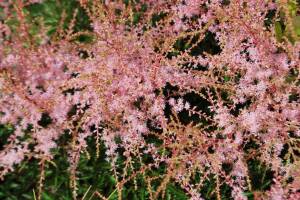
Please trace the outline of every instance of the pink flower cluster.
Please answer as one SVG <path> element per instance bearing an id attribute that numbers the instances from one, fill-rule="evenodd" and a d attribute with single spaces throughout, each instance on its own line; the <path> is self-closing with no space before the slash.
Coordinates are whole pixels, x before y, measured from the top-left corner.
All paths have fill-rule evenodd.
<path id="1" fill-rule="evenodd" d="M 268 13 L 273 9 L 280 9 L 274 1 L 256 0 L 231 0 L 228 4 L 220 0 L 186 0 L 184 1 L 141 1 L 149 6 L 137 24 L 128 24 L 131 18 L 130 9 L 122 3 L 106 1 L 90 10 L 93 42 L 89 44 L 78 44 L 67 37 L 46 44 L 26 46 L 27 40 L 9 29 L 8 25 L 0 23 L 0 124 L 12 124 L 16 129 L 0 152 L 0 178 L 14 169 L 14 166 L 31 157 L 53 160 L 52 149 L 57 148 L 57 141 L 64 133 L 72 136 L 70 152 L 70 170 L 75 170 L 81 153 L 87 149 L 87 138 L 99 138 L 105 143 L 107 159 L 117 168 L 115 161 L 119 155 L 118 147 L 124 148 L 128 163 L 138 162 L 133 158 L 142 158 L 143 154 L 147 153 L 152 155 L 154 167 L 166 162 L 168 169 L 168 178 L 178 183 L 192 199 L 202 199 L 199 190 L 204 182 L 192 183 L 193 175 L 199 171 L 205 179 L 211 173 L 217 177 L 217 193 L 222 182 L 231 187 L 234 199 L 247 199 L 242 191 L 251 190 L 246 162 L 254 156 L 269 166 L 274 172 L 275 181 L 271 189 L 264 195 L 269 199 L 292 199 L 299 196 L 299 185 L 300 173 L 296 166 L 300 166 L 299 154 L 300 132 L 300 75 L 299 40 L 292 43 L 287 40 L 283 42 L 277 41 L 273 26 L 267 28 L 265 24 Z M 218 47 L 207 49 L 203 43 L 208 33 L 213 35 Z M 246 145 L 252 141 L 259 145 L 256 154 L 251 155 L 244 150 Z M 153 135 L 163 142 L 160 146 L 146 141 L 146 137 Z M 152 16 L 163 12 L 167 15 L 153 24 Z M 51 122 L 45 125 L 40 124 L 45 113 L 50 116 Z M 177 50 L 175 44 L 179 41 L 186 41 L 184 50 Z M 232 171 L 226 174 L 222 169 L 224 163 L 232 165 Z M 191 119 L 188 123 L 184 123 L 181 117 L 186 112 Z M 280 155 L 285 145 L 289 147 L 284 159 Z M 24 131 L 29 132 L 30 139 L 23 141 Z M 101 127 L 101 131 L 93 131 L 92 127 Z M 90 9 L 84 2 L 80 1 L 85 9 Z M 116 14 L 114 9 L 119 9 L 122 14 Z M 195 94 L 191 99 L 186 99 L 189 94 Z M 295 182 L 289 182 L 292 173 Z M 220 48 L 218 52 L 211 51 L 214 48 Z M 28 148 L 29 143 L 33 145 L 33 149 Z M 192 98 L 203 99 L 195 102 Z M 161 153 L 162 149 L 170 154 Z M 199 65 L 205 69 L 199 70 Z"/>

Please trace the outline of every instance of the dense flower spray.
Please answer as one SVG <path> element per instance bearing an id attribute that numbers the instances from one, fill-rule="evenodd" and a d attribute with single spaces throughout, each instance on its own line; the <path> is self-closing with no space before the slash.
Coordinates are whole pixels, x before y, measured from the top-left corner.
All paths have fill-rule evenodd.
<path id="1" fill-rule="evenodd" d="M 0 153 L 0 177 L 2 178 L 24 160 L 34 157 L 44 163 L 53 159 L 52 150 L 57 148 L 57 140 L 64 135 L 71 135 L 69 154 L 71 185 L 75 189 L 72 197 L 76 198 L 76 169 L 81 154 L 86 151 L 88 138 L 94 138 L 98 144 L 100 140 L 105 144 L 107 158 L 111 163 L 118 182 L 117 188 L 120 196 L 123 184 L 134 176 L 125 172 L 130 169 L 140 173 L 165 164 L 167 169 L 160 186 L 148 198 L 155 199 L 164 194 L 164 188 L 169 181 L 176 181 L 192 199 L 202 199 L 200 192 L 206 178 L 214 175 L 216 199 L 221 199 L 219 190 L 224 183 L 231 188 L 231 194 L 234 199 L 246 199 L 244 192 L 251 190 L 247 162 L 256 157 L 272 169 L 274 180 L 271 189 L 258 197 L 264 199 L 299 199 L 299 167 L 300 117 L 299 36 L 290 28 L 290 35 L 279 39 L 273 23 L 266 22 L 277 20 L 279 11 L 286 10 L 285 1 L 257 0 L 230 0 L 141 1 L 127 4 L 122 1 L 79 1 L 90 18 L 92 31 L 74 32 L 71 25 L 67 31 L 63 30 L 60 39 L 50 40 L 42 33 L 38 35 L 43 43 L 35 44 L 29 32 L 30 26 L 26 21 L 22 9 L 32 2 L 18 0 L 10 7 L 10 3 L 1 3 L 9 19 L 11 9 L 15 9 L 20 23 L 16 30 L 4 23 L 0 23 L 0 123 L 13 125 L 15 130 Z M 93 41 L 84 45 L 73 40 L 80 35 L 89 35 Z M 124 172 L 117 171 L 117 160 L 119 156 L 125 157 L 126 165 Z M 146 139 L 154 136 L 160 143 L 151 143 Z M 250 152 L 248 144 L 254 144 L 260 147 Z M 151 156 L 151 161 L 144 162 L 142 157 L 147 154 Z M 290 16 L 285 16 L 286 24 L 291 24 Z M 224 172 L 224 166 L 230 166 L 231 170 Z M 152 178 L 144 174 L 150 185 Z M 200 181 L 195 178 L 197 172 L 201 177 Z M 134 168 L 133 163 L 139 163 L 140 167 Z M 134 11 L 139 11 L 138 21 Z M 273 11 L 273 19 L 268 19 Z M 48 123 L 41 123 L 49 118 Z M 214 43 L 204 43 L 208 40 Z"/>

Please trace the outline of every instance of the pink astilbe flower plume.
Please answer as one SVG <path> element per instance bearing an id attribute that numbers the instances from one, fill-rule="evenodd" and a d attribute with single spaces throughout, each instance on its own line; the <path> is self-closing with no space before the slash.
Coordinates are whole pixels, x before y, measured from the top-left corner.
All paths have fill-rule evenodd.
<path id="1" fill-rule="evenodd" d="M 91 20 L 91 31 L 75 32 L 71 21 L 70 31 L 61 30 L 61 38 L 52 38 L 47 42 L 36 45 L 32 39 L 23 9 L 31 3 L 39 3 L 43 1 L 18 1 L 1 4 L 8 18 L 10 9 L 16 9 L 19 26 L 12 31 L 8 24 L 0 22 L 0 124 L 11 124 L 15 128 L 0 153 L 0 178 L 2 179 L 24 160 L 34 158 L 39 160 L 43 169 L 46 161 L 53 162 L 53 150 L 59 147 L 57 141 L 64 135 L 71 135 L 71 140 L 68 145 L 69 165 L 73 198 L 77 199 L 77 169 L 80 158 L 88 149 L 87 139 L 91 138 L 96 141 L 96 155 L 99 156 L 99 142 L 104 141 L 106 160 L 111 162 L 113 172 L 117 181 L 117 191 L 121 199 L 121 187 L 139 173 L 145 176 L 150 186 L 155 178 L 146 176 L 146 171 L 166 164 L 166 173 L 160 176 L 161 183 L 155 191 L 149 191 L 150 199 L 164 198 L 166 185 L 172 180 L 179 185 L 191 199 L 205 199 L 201 193 L 207 179 L 215 183 L 214 193 L 217 199 L 221 199 L 221 191 L 224 186 L 229 187 L 233 198 L 239 200 L 247 199 L 244 192 L 251 191 L 256 195 L 271 199 L 296 199 L 299 195 L 299 158 L 300 112 L 299 41 L 278 41 L 273 24 L 279 15 L 275 14 L 272 24 L 267 27 L 266 20 L 270 11 L 283 9 L 281 4 L 263 0 L 230 0 L 141 1 L 126 4 L 121 1 L 78 1 Z M 253 190 L 247 163 L 255 158 L 272 170 L 273 176 L 270 190 L 259 193 Z M 93 40 L 88 43 L 79 43 L 75 38 L 81 35 L 89 35 Z M 117 159 L 125 156 L 125 167 L 119 172 Z M 138 20 L 134 18 L 136 10 L 142 10 L 142 4 L 146 5 Z M 143 161 L 143 155 L 151 155 L 150 164 Z M 146 139 L 153 136 L 161 142 L 156 144 Z M 249 150 L 252 143 L 260 147 Z M 295 179 L 289 182 L 291 174 Z M 223 170 L 227 165 L 230 170 Z M 200 181 L 195 178 L 198 173 Z"/>

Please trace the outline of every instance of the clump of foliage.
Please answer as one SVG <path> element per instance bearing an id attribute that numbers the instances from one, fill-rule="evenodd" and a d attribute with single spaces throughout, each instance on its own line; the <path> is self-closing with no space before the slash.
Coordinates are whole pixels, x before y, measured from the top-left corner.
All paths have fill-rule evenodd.
<path id="1" fill-rule="evenodd" d="M 300 86 L 299 6 L 295 0 L 187 0 L 183 1 L 137 0 L 91 1 L 87 0 L 67 1 L 12 0 L 1 2 L 0 43 L 0 159 L 0 178 L 15 185 L 6 188 L 20 187 L 24 182 L 16 180 L 15 174 L 23 174 L 35 184 L 29 185 L 23 190 L 34 188 L 32 195 L 37 199 L 59 198 L 59 193 L 67 199 L 91 198 L 110 199 L 218 199 L 279 199 L 300 199 Z M 7 197 L 12 193 L 0 185 L 0 196 Z M 29 199 L 33 196 L 20 193 L 20 197 Z M 71 191 L 58 189 L 70 187 Z"/>

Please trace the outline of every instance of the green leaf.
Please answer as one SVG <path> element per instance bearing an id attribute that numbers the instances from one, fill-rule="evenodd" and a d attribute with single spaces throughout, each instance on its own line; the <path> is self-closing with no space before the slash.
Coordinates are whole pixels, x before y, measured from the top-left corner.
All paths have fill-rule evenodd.
<path id="1" fill-rule="evenodd" d="M 275 22 L 275 30 L 276 38 L 279 42 L 281 40 L 283 36 L 282 27 L 280 23 L 281 22 Z"/>
<path id="2" fill-rule="evenodd" d="M 42 195 L 42 199 L 47 200 L 53 200 L 47 193 L 43 192 Z"/>
<path id="3" fill-rule="evenodd" d="M 183 200 L 188 199 L 184 192 L 180 189 L 171 184 L 168 184 L 167 189 L 170 193 L 174 195 L 175 198 L 173 199 L 178 199 Z"/>
<path id="4" fill-rule="evenodd" d="M 294 29 L 297 35 L 300 36 L 300 15 L 296 16 L 293 18 L 293 23 Z"/>
<path id="5" fill-rule="evenodd" d="M 293 16 L 295 16 L 297 12 L 297 2 L 295 1 L 289 1 L 288 3 L 288 7 L 289 13 Z"/>
<path id="6" fill-rule="evenodd" d="M 226 82 L 230 81 L 230 77 L 228 76 L 224 76 L 224 82 Z"/>

